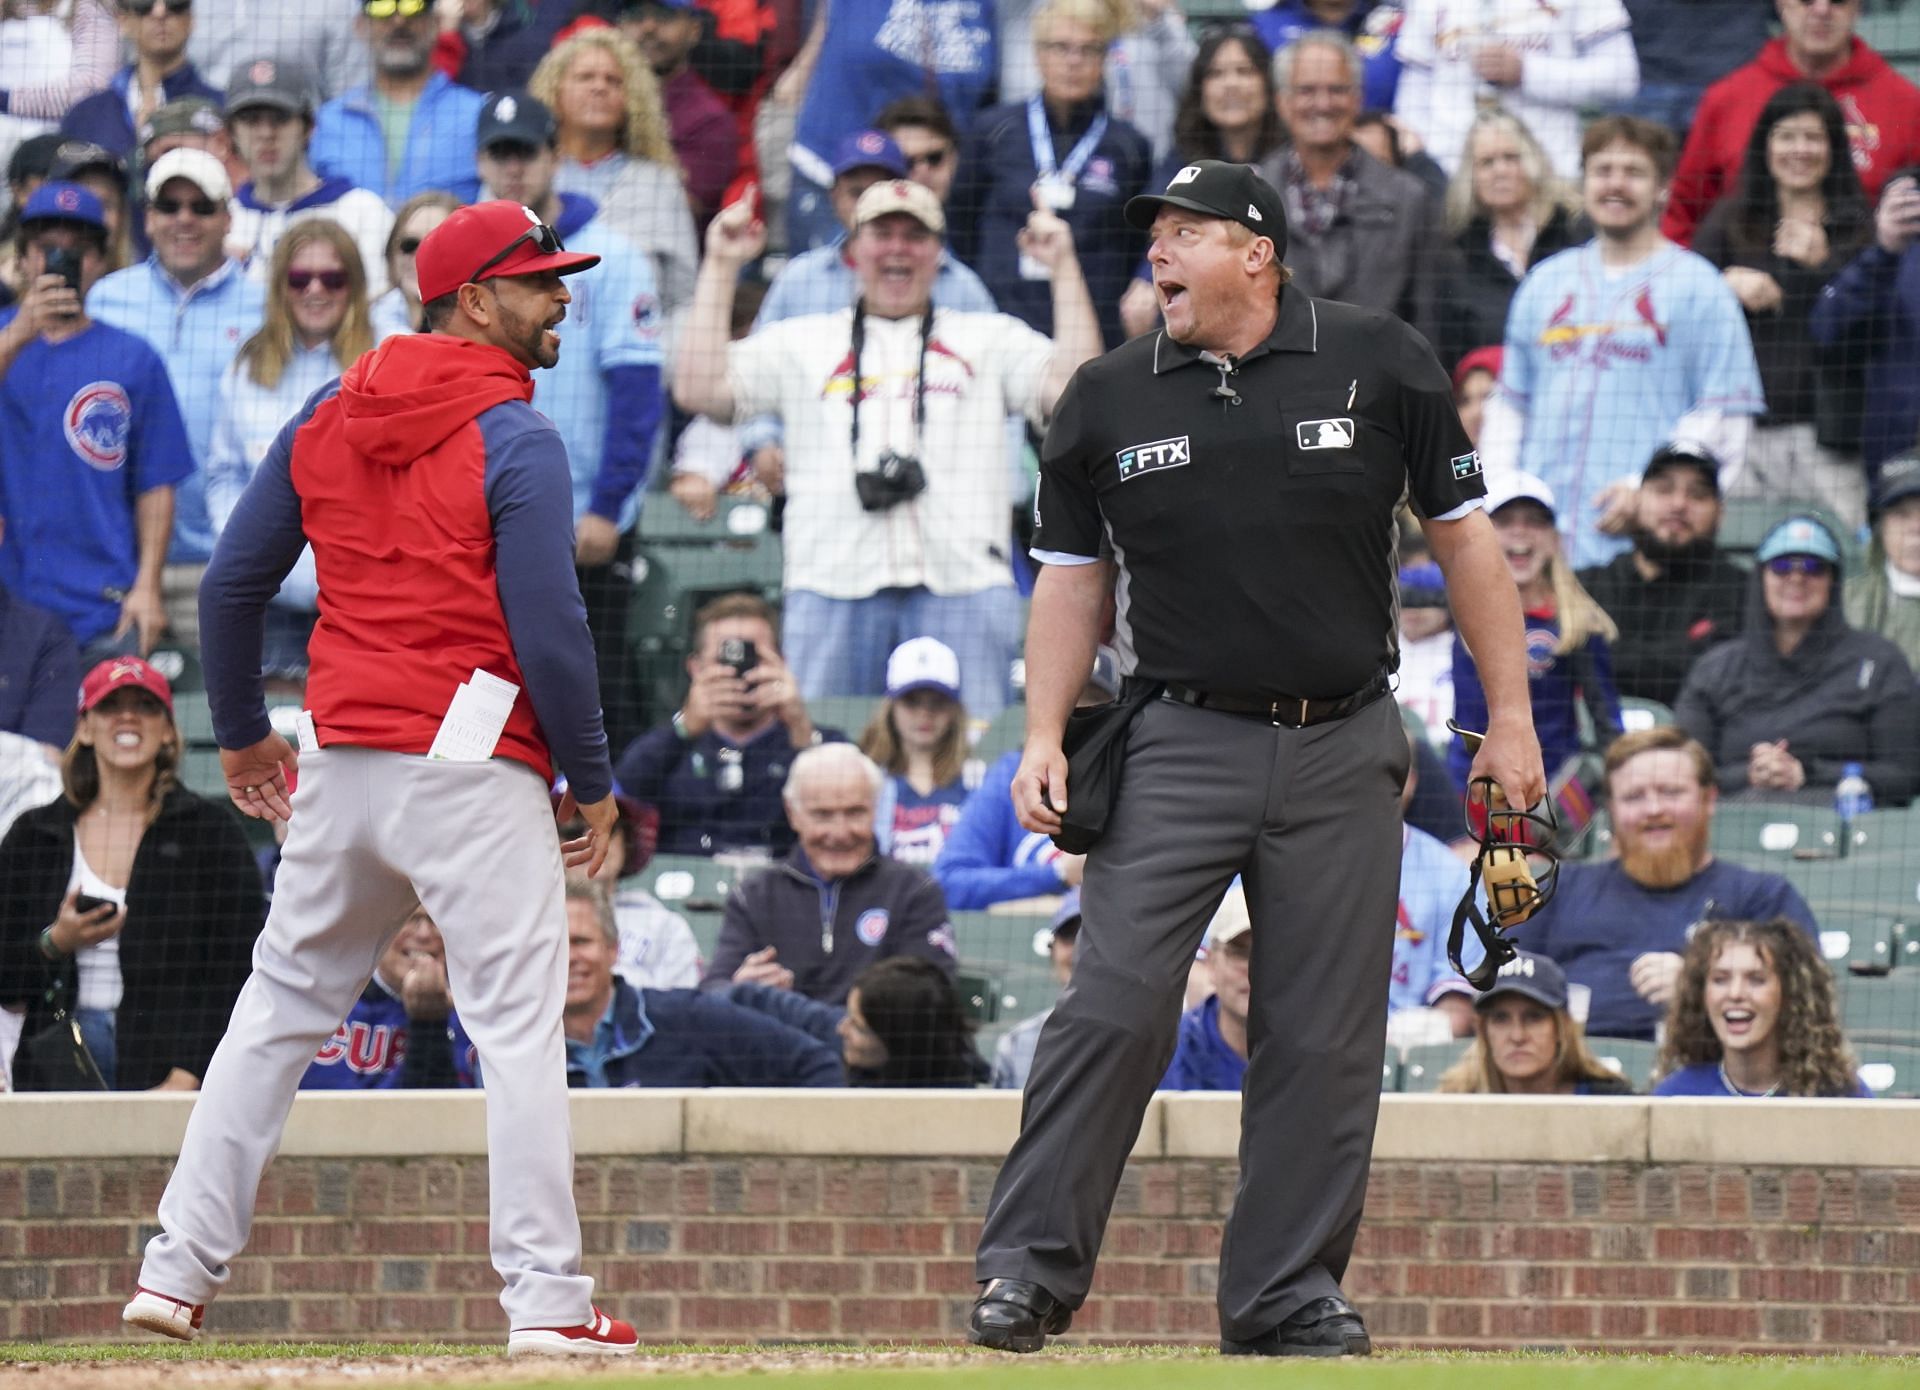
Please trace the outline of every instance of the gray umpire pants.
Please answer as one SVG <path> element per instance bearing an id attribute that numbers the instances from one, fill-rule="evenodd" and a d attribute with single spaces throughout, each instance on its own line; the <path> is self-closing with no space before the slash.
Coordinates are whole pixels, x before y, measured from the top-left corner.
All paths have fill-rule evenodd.
<path id="1" fill-rule="evenodd" d="M 1384 696 L 1347 718 L 1296 730 L 1156 699 L 1134 721 L 1119 797 L 1105 837 L 1089 855 L 1082 891 L 1083 920 L 1072 978 L 1044 1026 L 1024 1096 L 1022 1126 L 990 1199 L 976 1261 L 976 1277 L 1031 1280 L 1073 1308 L 1085 1300 L 1117 1186 L 1149 1101 L 1172 1058 L 1186 977 L 1207 924 L 1235 874 L 1242 873 L 1252 920 L 1250 1061 L 1243 1089 L 1239 1184 L 1223 1240 L 1218 1297 L 1224 1337 L 1252 1340 L 1315 1299 L 1338 1292 L 1362 1212 L 1379 1097 L 1400 859 L 1399 797 L 1410 758 L 1396 703 Z"/>

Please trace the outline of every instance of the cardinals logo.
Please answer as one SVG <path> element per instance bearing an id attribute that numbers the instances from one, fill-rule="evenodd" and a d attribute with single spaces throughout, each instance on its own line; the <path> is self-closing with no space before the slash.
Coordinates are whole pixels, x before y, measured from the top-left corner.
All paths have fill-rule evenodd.
<path id="1" fill-rule="evenodd" d="M 1658 345 L 1664 348 L 1667 344 L 1667 326 L 1657 318 L 1651 295 L 1651 286 L 1643 288 L 1635 299 L 1633 307 L 1642 322 L 1653 329 Z"/>

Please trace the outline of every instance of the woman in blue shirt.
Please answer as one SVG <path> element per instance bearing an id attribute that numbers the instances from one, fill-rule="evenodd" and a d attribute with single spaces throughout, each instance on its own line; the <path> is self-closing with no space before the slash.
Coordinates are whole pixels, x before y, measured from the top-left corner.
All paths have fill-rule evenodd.
<path id="1" fill-rule="evenodd" d="M 1799 925 L 1779 917 L 1765 922 L 1715 921 L 1696 929 L 1683 961 L 1680 984 L 1666 1022 L 1654 1095 L 1701 1097 L 1869 1097 L 1840 1028 L 1832 976 L 1814 941 Z"/>
<path id="2" fill-rule="evenodd" d="M 1522 951 L 1501 969 L 1491 990 L 1473 1000 L 1479 1020 L 1475 1039 L 1465 1054 L 1439 1079 L 1438 1091 L 1465 1094 L 1631 1095 L 1633 1085 L 1590 1052 L 1582 1025 L 1569 1009 L 1570 991 L 1564 972 L 1548 957 Z"/>
<path id="3" fill-rule="evenodd" d="M 895 859 L 930 867 L 938 856 L 974 785 L 979 779 L 977 765 L 969 778 L 968 716 L 960 696 L 958 658 L 948 646 L 931 637 L 917 637 L 900 644 L 889 657 L 886 695 L 860 739 L 860 748 L 889 774 L 876 809 L 876 830 L 881 849 Z"/>
<path id="4" fill-rule="evenodd" d="M 1610 643 L 1619 635 L 1615 624 L 1581 585 L 1564 555 L 1555 524 L 1556 504 L 1551 490 L 1537 477 L 1517 470 L 1490 486 L 1485 503 L 1523 601 L 1531 710 L 1548 774 L 1582 751 L 1579 711 L 1584 704 L 1593 726 L 1595 746 L 1602 748 L 1622 730 L 1619 697 L 1612 677 Z M 1463 729 L 1485 730 L 1487 717 L 1486 696 L 1465 643 L 1455 643 L 1453 658 L 1455 718 Z M 1463 789 L 1470 760 L 1463 741 L 1456 739 L 1449 751 L 1449 769 Z"/>
<path id="5" fill-rule="evenodd" d="M 373 346 L 365 272 L 356 242 L 345 228 L 330 219 L 315 218 L 294 223 L 278 242 L 270 264 L 265 322 L 241 347 L 222 379 L 218 410 L 206 470 L 207 505 L 216 536 L 224 529 L 244 491 L 285 423 L 296 415 L 307 399 Z M 269 677 L 296 683 L 304 680 L 307 668 L 306 645 L 317 616 L 317 583 L 311 550 L 305 550 L 268 609 L 264 668 Z"/>

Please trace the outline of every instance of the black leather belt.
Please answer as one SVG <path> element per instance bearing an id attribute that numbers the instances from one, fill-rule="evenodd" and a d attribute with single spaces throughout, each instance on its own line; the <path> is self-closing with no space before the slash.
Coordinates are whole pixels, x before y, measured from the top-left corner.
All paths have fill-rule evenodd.
<path id="1" fill-rule="evenodd" d="M 1167 698 L 1199 708 L 1257 719 L 1282 727 L 1301 728 L 1348 717 L 1386 693 L 1389 687 L 1387 677 L 1383 672 L 1360 690 L 1344 697 L 1315 699 L 1288 696 L 1268 698 L 1232 693 L 1199 691 L 1171 681 L 1165 683 L 1164 693 Z"/>

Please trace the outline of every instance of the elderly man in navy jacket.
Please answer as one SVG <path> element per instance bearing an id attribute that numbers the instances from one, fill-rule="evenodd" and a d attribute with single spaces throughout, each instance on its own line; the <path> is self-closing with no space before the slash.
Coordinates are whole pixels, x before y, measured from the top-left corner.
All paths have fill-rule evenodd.
<path id="1" fill-rule="evenodd" d="M 955 964 L 955 945 L 941 888 L 921 870 L 877 854 L 873 810 L 884 773 L 852 744 L 817 745 L 794 758 L 784 792 L 784 806 L 800 843 L 784 859 L 743 881 L 728 899 L 722 929 L 702 989 L 722 989 L 731 983 L 757 983 L 788 989 L 826 1003 L 841 1005 L 862 969 L 877 960 L 898 955 L 925 956 L 952 974 Z"/>

